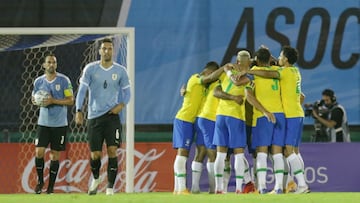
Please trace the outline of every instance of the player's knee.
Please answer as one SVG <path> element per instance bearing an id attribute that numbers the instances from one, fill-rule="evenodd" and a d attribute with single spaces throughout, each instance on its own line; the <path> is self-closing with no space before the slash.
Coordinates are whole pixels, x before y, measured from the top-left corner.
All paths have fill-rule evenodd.
<path id="1" fill-rule="evenodd" d="M 189 151 L 187 149 L 183 148 L 178 148 L 178 151 L 177 155 L 182 156 L 188 157 L 189 153 Z"/>
<path id="2" fill-rule="evenodd" d="M 50 155 L 50 160 L 56 161 L 54 160 L 59 160 L 60 156 L 60 152 L 59 151 L 51 150 Z"/>
<path id="3" fill-rule="evenodd" d="M 281 146 L 277 146 L 273 145 L 271 149 L 271 153 L 274 154 L 282 153 L 282 151 L 283 151 Z"/>
<path id="4" fill-rule="evenodd" d="M 101 150 L 100 152 L 98 151 L 93 151 L 95 152 L 91 152 L 91 159 L 96 160 L 101 158 Z"/>
<path id="5" fill-rule="evenodd" d="M 197 149 L 195 157 L 194 161 L 195 160 L 197 162 L 201 162 L 203 161 L 205 157 L 207 152 L 205 147 L 203 146 L 201 147 L 197 147 Z"/>
<path id="6" fill-rule="evenodd" d="M 107 152 L 109 157 L 112 158 L 117 156 L 117 147 L 112 146 L 107 148 Z"/>
<path id="7" fill-rule="evenodd" d="M 291 155 L 293 152 L 294 154 L 294 148 L 290 146 L 286 146 L 284 150 L 284 156 L 287 157 Z"/>
<path id="8" fill-rule="evenodd" d="M 37 147 L 35 150 L 35 157 L 38 158 L 43 158 L 45 153 L 45 148 L 41 147 Z"/>

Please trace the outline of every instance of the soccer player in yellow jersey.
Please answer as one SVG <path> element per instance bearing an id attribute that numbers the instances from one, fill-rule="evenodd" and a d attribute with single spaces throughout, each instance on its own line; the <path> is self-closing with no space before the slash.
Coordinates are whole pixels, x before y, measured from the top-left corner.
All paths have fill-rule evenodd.
<path id="1" fill-rule="evenodd" d="M 284 154 L 290 166 L 290 167 L 298 182 L 298 187 L 295 193 L 308 193 L 310 191 L 305 181 L 303 161 L 298 149 L 300 143 L 303 126 L 303 121 L 304 113 L 301 104 L 304 98 L 304 96 L 301 91 L 301 75 L 297 67 L 294 66 L 297 60 L 298 56 L 297 50 L 289 46 L 284 46 L 279 57 L 279 65 L 283 67 L 276 71 L 248 71 L 249 73 L 270 78 L 280 78 L 281 95 L 283 107 L 286 119 L 285 148 Z"/>
<path id="2" fill-rule="evenodd" d="M 282 95 L 282 99 L 286 121 L 286 130 L 285 149 L 284 153 L 286 158 L 290 165 L 290 167 L 298 182 L 298 187 L 295 193 L 306 193 L 310 192 L 309 188 L 305 181 L 304 172 L 304 166 L 302 158 L 298 150 L 299 145 L 301 141 L 301 137 L 303 128 L 303 123 L 304 113 L 301 104 L 304 97 L 301 90 L 301 75 L 298 68 L 293 65 L 297 62 L 298 54 L 297 50 L 293 48 L 288 46 L 284 46 L 280 54 L 279 59 L 279 65 L 283 67 L 280 71 L 280 80 Z"/>
<path id="3" fill-rule="evenodd" d="M 228 71 L 227 75 L 225 73 L 220 76 L 221 83 L 214 91 L 215 96 L 220 98 L 216 114 L 215 130 L 213 142 L 217 147 L 217 153 L 214 166 L 215 174 L 215 190 L 218 195 L 224 193 L 224 188 L 223 177 L 226 157 L 228 148 L 233 148 L 235 160 L 234 166 L 236 179 L 236 194 L 242 193 L 242 186 L 245 168 L 244 155 L 244 149 L 246 146 L 246 137 L 245 114 L 244 99 L 245 93 L 245 84 L 249 83 L 249 79 L 243 81 L 244 85 L 236 86 L 228 76 L 232 74 L 248 68 L 250 63 L 250 55 L 247 51 L 243 51 L 244 57 L 248 58 L 248 63 L 233 65 L 235 64 L 228 64 L 228 66 L 233 66 L 232 71 Z"/>
<path id="4" fill-rule="evenodd" d="M 251 132 L 253 124 L 252 119 L 253 121 L 253 106 L 249 103 L 247 98 L 244 103 L 245 107 L 246 134 L 247 140 L 247 146 L 249 153 L 253 155 L 253 158 L 255 158 L 255 149 L 251 146 L 251 142 L 252 132 Z M 244 181 L 245 185 L 242 192 L 245 193 L 250 193 L 255 192 L 255 186 L 250 173 L 250 169 L 249 164 L 246 158 L 244 160 L 245 164 Z M 242 50 L 237 53 L 237 64 L 244 67 L 242 68 L 247 71 L 252 65 L 251 58 L 249 52 Z M 234 85 L 243 85 L 243 80 L 244 78 L 252 80 L 253 78 L 250 74 L 245 77 L 240 77 L 242 76 L 237 77 L 237 73 L 233 75 L 231 71 L 232 71 L 233 67 L 225 66 L 224 71 L 228 73 Z M 224 186 L 226 186 L 228 181 L 230 168 L 229 160 L 230 159 L 229 154 L 229 150 L 227 156 L 225 163 L 224 180 Z M 224 187 L 224 191 L 226 191 L 226 187 Z M 230 150 L 232 154 L 232 150 L 230 149 Z M 256 102 L 258 103 L 255 97 Z M 252 162 L 255 163 L 255 161 Z"/>
<path id="5" fill-rule="evenodd" d="M 271 145 L 271 152 L 274 163 L 275 183 L 274 190 L 276 194 L 282 193 L 283 185 L 282 187 L 283 181 L 284 166 L 282 150 L 285 140 L 285 117 L 282 105 L 280 91 L 279 80 L 260 77 L 255 74 L 254 81 L 255 85 L 253 90 L 256 96 L 256 98 L 265 109 L 275 115 L 276 119 L 275 123 L 269 121 L 266 115 L 257 108 L 254 109 L 254 120 L 256 124 L 252 131 L 253 135 L 253 146 L 256 147 L 257 154 L 256 159 L 256 169 L 258 184 L 258 189 L 261 194 L 267 193 L 266 179 L 267 167 L 268 149 Z M 257 66 L 254 66 L 249 72 L 253 70 L 270 70 L 275 68 L 269 65 L 271 55 L 268 49 L 264 48 L 260 48 L 257 52 Z"/>
<path id="6" fill-rule="evenodd" d="M 219 84 L 215 81 L 210 84 L 207 88 L 205 101 L 203 106 L 197 118 L 195 123 L 196 137 L 196 154 L 193 161 L 191 166 L 192 170 L 192 184 L 191 193 L 200 193 L 200 189 L 199 184 L 202 170 L 203 160 L 207 154 L 208 160 L 206 166 L 208 172 L 209 186 L 209 193 L 214 193 L 215 191 L 214 163 L 216 156 L 216 146 L 212 144 L 213 139 L 215 123 L 216 115 L 216 111 L 219 101 L 219 99 L 214 96 L 214 89 Z"/>
<path id="7" fill-rule="evenodd" d="M 174 167 L 175 183 L 174 194 L 184 194 L 188 193 L 186 186 L 186 163 L 187 159 L 194 135 L 194 123 L 196 118 L 203 103 L 206 94 L 206 90 L 205 85 L 217 79 L 216 75 L 220 75 L 223 70 L 224 69 L 220 69 L 216 62 L 210 62 L 206 64 L 203 70 L 200 74 L 195 74 L 190 77 L 186 85 L 186 92 L 183 99 L 183 103 L 174 120 L 173 129 L 173 146 L 177 151 L 177 155 L 174 162 Z"/>

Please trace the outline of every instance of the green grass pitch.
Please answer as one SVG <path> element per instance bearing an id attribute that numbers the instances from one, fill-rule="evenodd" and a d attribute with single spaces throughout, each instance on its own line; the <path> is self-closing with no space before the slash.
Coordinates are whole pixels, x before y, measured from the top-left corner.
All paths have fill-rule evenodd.
<path id="1" fill-rule="evenodd" d="M 321 193 L 317 192 L 306 194 L 265 195 L 253 194 L 249 194 L 237 195 L 233 193 L 229 193 L 222 195 L 211 195 L 206 193 L 185 195 L 173 195 L 172 193 L 164 192 L 153 192 L 151 193 L 131 193 L 133 194 L 117 193 L 112 196 L 106 196 L 105 194 L 101 193 L 94 196 L 90 196 L 86 194 L 75 193 L 69 194 L 59 193 L 50 195 L 44 194 L 37 195 L 35 194 L 0 194 L 0 202 L 3 203 L 105 203 L 109 202 L 114 203 L 181 203 L 230 203 L 234 202 L 239 203 L 251 203 L 255 202 L 264 203 L 268 203 L 272 202 L 277 203 L 340 203 L 344 202 L 349 203 L 360 203 L 360 193 L 340 192 L 336 193 L 332 192 Z"/>

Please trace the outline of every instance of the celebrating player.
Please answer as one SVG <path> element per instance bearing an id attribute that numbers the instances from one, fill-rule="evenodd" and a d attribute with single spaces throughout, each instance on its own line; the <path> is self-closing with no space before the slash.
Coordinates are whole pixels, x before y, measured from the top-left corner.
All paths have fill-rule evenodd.
<path id="1" fill-rule="evenodd" d="M 230 79 L 233 72 L 239 72 L 243 69 L 249 67 L 250 61 L 250 55 L 246 50 L 239 53 L 244 58 L 246 58 L 248 63 L 240 64 L 226 64 L 224 68 L 228 66 L 233 68 L 225 73 L 220 78 L 221 84 L 215 89 L 214 93 L 216 97 L 220 98 L 216 114 L 215 130 L 213 142 L 217 147 L 217 153 L 214 166 L 215 174 L 215 190 L 217 194 L 224 194 L 226 185 L 224 185 L 223 177 L 224 175 L 225 161 L 228 149 L 232 147 L 235 159 L 234 167 L 236 178 L 236 194 L 242 193 L 242 188 L 243 180 L 246 164 L 245 165 L 244 149 L 246 146 L 246 135 L 245 114 L 244 99 L 245 93 L 244 91 L 245 85 L 235 86 Z M 245 84 L 249 83 L 249 79 L 245 78 L 242 82 Z"/>
<path id="2" fill-rule="evenodd" d="M 203 103 L 205 97 L 205 93 L 206 89 L 204 85 L 208 84 L 217 79 L 219 75 L 223 72 L 223 69 L 219 69 L 217 62 L 210 62 L 206 64 L 203 70 L 200 74 L 195 74 L 190 77 L 186 85 L 186 92 L 184 96 L 182 106 L 177 113 L 174 120 L 173 139 L 173 148 L 177 150 L 177 155 L 174 162 L 174 173 L 175 177 L 174 194 L 187 194 L 188 192 L 186 188 L 186 163 L 194 135 L 194 123 Z"/>
<path id="3" fill-rule="evenodd" d="M 271 71 L 251 70 L 247 72 L 253 74 L 263 77 L 280 79 L 281 97 L 286 121 L 285 144 L 285 149 L 284 154 L 288 163 L 296 178 L 299 186 L 295 192 L 296 193 L 308 193 L 310 191 L 305 181 L 304 174 L 304 166 L 303 161 L 298 149 L 300 143 L 303 126 L 303 121 L 304 113 L 301 105 L 304 96 L 301 91 L 301 76 L 298 68 L 293 65 L 297 62 L 298 54 L 295 48 L 284 46 L 279 57 L 279 65 L 283 67 L 277 71 Z"/>

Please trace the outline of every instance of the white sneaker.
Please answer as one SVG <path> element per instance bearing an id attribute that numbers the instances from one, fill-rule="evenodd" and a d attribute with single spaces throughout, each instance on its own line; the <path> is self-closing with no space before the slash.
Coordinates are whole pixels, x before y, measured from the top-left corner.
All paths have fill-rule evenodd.
<path id="1" fill-rule="evenodd" d="M 88 194 L 91 195 L 96 195 L 98 186 L 100 183 L 100 178 L 96 179 L 93 179 L 88 191 Z"/>
<path id="2" fill-rule="evenodd" d="M 106 195 L 114 195 L 114 191 L 113 188 L 107 188 L 106 191 Z"/>
<path id="3" fill-rule="evenodd" d="M 294 193 L 297 194 L 301 194 L 310 193 L 310 191 L 308 187 L 309 186 L 303 186 L 301 187 L 300 185 Z"/>

